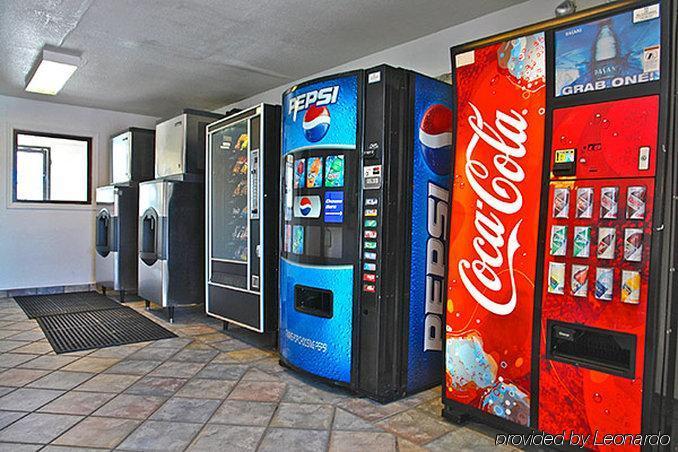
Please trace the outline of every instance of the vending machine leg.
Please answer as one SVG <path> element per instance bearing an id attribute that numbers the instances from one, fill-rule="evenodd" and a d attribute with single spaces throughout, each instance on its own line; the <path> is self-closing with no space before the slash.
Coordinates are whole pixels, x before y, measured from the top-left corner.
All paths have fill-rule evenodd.
<path id="1" fill-rule="evenodd" d="M 105 297 L 106 295 L 106 287 L 102 285 L 101 288 L 102 293 Z"/>
<path id="2" fill-rule="evenodd" d="M 125 291 L 120 289 L 119 294 L 120 303 L 125 303 Z"/>
<path id="3" fill-rule="evenodd" d="M 150 310 L 150 302 L 147 300 L 145 300 L 145 308 L 146 310 Z"/>
<path id="4" fill-rule="evenodd" d="M 168 319 L 169 323 L 173 323 L 174 321 L 174 306 L 169 306 L 168 309 Z"/>
<path id="5" fill-rule="evenodd" d="M 222 321 L 222 330 L 224 331 L 228 330 L 229 324 L 227 321 Z"/>
<path id="6" fill-rule="evenodd" d="M 471 419 L 468 413 L 453 410 L 447 406 L 443 408 L 441 415 L 445 418 L 458 425 L 464 425 Z"/>

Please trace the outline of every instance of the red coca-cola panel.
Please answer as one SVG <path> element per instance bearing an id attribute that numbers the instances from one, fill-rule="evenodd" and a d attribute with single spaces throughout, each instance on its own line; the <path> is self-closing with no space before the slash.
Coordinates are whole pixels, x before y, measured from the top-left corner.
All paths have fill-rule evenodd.
<path id="1" fill-rule="evenodd" d="M 452 200 L 446 322 L 446 364 L 445 399 L 468 405 L 519 424 L 530 425 L 531 351 L 537 245 L 545 120 L 545 57 L 543 32 L 456 55 L 457 125 Z"/>
<path id="2" fill-rule="evenodd" d="M 658 117 L 658 97 L 651 96 L 555 110 L 553 116 L 553 163 L 556 151 L 571 148 L 577 152 L 576 177 L 553 177 L 550 186 L 543 283 L 539 387 L 539 429 L 548 432 L 589 436 L 588 448 L 604 450 L 613 448 L 595 444 L 594 439 L 607 434 L 639 434 L 641 430 L 642 393 L 652 222 Z M 604 332 L 621 333 L 635 338 L 635 360 L 626 374 L 585 364 L 576 365 L 548 355 L 548 327 L 554 321 L 594 328 Z M 627 450 L 638 449 L 627 443 Z"/>
<path id="3" fill-rule="evenodd" d="M 555 153 L 559 150 L 571 148 L 576 150 L 576 178 L 654 177 L 656 160 L 657 126 L 659 107 L 659 96 L 648 96 L 553 110 L 553 141 L 551 162 L 555 161 Z"/>

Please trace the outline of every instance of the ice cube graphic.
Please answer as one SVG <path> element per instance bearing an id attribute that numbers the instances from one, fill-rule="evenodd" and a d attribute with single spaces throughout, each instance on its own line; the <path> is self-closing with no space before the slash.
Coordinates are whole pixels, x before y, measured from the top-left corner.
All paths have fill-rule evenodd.
<path id="1" fill-rule="evenodd" d="M 481 409 L 489 413 L 523 425 L 529 425 L 530 407 L 529 396 L 513 384 L 504 382 L 500 376 L 496 384 L 484 395 L 481 401 Z"/>
<path id="2" fill-rule="evenodd" d="M 537 33 L 532 35 L 518 38 L 508 41 L 501 45 L 498 51 L 498 61 L 499 67 L 507 70 L 509 74 L 509 79 L 524 90 L 534 93 L 545 86 L 545 46 L 543 33 Z"/>
<path id="3" fill-rule="evenodd" d="M 495 360 L 488 354 L 484 351 L 482 339 L 476 332 L 471 332 L 461 336 L 456 336 L 448 337 L 446 343 L 446 364 L 448 373 L 451 378 L 451 385 L 453 389 L 463 391 L 471 389 L 474 386 L 481 389 L 490 387 L 494 384 L 497 374 L 497 365 Z"/>

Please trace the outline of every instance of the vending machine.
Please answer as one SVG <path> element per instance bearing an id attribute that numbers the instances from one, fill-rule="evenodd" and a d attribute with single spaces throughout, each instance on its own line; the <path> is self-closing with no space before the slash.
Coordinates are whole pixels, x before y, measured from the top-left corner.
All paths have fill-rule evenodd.
<path id="1" fill-rule="evenodd" d="M 449 196 L 448 185 L 452 118 L 450 85 L 397 67 L 379 66 L 372 69 L 356 71 L 313 80 L 289 89 L 283 96 L 281 183 L 280 310 L 279 342 L 282 364 L 348 388 L 382 402 L 439 384 L 441 367 L 443 284 L 448 228 Z"/>
<path id="2" fill-rule="evenodd" d="M 207 128 L 207 170 L 206 193 L 207 202 L 206 273 L 206 311 L 209 316 L 261 333 L 273 333 L 277 332 L 278 306 L 278 263 L 280 127 L 280 106 L 261 104 L 210 124 Z"/>
<path id="3" fill-rule="evenodd" d="M 676 70 L 676 1 L 626 2 L 606 5 L 451 49 L 453 73 L 456 90 L 455 155 L 452 191 L 451 236 L 447 285 L 444 415 L 459 422 L 471 416 L 510 431 L 559 434 L 563 445 L 599 450 L 661 448 L 671 430 L 676 431 L 674 415 L 676 376 L 676 308 L 678 285 L 675 278 L 677 209 L 675 144 Z"/>

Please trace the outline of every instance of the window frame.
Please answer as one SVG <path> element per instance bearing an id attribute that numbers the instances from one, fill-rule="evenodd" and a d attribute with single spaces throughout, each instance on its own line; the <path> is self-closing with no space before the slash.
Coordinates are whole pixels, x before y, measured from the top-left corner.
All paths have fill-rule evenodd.
<path id="1" fill-rule="evenodd" d="M 42 146 L 23 146 L 17 145 L 15 155 L 14 153 L 15 166 L 18 166 L 18 153 L 40 153 L 43 157 L 43 198 L 50 198 L 50 160 L 51 148 Z M 14 185 L 15 199 L 17 190 L 16 175 L 18 172 L 18 168 L 14 173 Z M 40 202 L 40 200 L 36 201 L 34 200 L 31 202 Z"/>
<path id="2" fill-rule="evenodd" d="M 92 177 L 93 137 L 47 132 L 40 132 L 21 129 L 12 129 L 12 136 L 12 202 L 24 205 L 32 204 L 41 205 L 75 205 L 86 206 L 92 204 Z M 87 175 L 86 200 L 81 201 L 69 200 L 26 200 L 18 199 L 17 194 L 17 155 L 20 147 L 29 148 L 33 146 L 18 146 L 18 136 L 23 134 L 48 138 L 65 139 L 87 142 Z M 51 154 L 49 151 L 47 155 L 45 175 L 47 176 L 45 183 L 47 184 L 51 183 L 50 176 Z M 44 192 L 49 193 L 51 188 L 46 184 Z"/>

